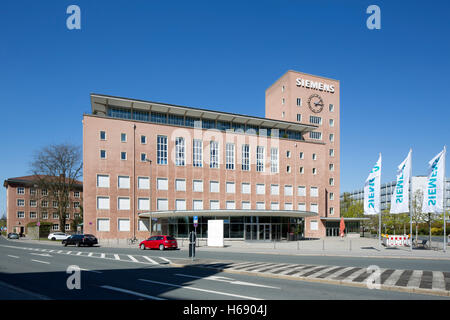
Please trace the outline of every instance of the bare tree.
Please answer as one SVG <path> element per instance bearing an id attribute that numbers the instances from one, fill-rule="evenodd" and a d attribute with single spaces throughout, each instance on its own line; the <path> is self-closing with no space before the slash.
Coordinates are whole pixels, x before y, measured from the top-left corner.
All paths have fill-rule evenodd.
<path id="1" fill-rule="evenodd" d="M 57 211 L 59 216 L 60 228 L 63 232 L 66 222 L 66 212 L 70 205 L 70 191 L 74 190 L 78 180 L 82 175 L 82 158 L 81 147 L 69 144 L 48 145 L 42 149 L 35 152 L 31 166 L 31 171 L 36 177 L 36 184 L 41 189 L 47 189 L 50 197 L 57 201 Z"/>

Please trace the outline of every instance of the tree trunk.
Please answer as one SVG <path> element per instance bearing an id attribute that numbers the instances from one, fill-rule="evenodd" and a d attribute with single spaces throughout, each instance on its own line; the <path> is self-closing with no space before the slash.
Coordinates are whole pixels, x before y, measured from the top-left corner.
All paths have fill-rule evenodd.
<path id="1" fill-rule="evenodd" d="M 417 221 L 415 224 L 416 235 L 415 240 L 415 244 L 417 247 L 418 239 L 418 230 Z"/>
<path id="2" fill-rule="evenodd" d="M 428 218 L 429 230 L 429 246 L 431 249 L 431 213 L 428 214 L 429 220 Z"/>

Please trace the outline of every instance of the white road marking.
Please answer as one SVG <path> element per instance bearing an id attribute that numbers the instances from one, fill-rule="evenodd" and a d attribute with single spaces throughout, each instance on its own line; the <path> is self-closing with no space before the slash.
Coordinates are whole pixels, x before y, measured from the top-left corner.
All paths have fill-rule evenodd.
<path id="1" fill-rule="evenodd" d="M 42 263 L 46 264 L 50 264 L 50 262 L 43 261 L 31 259 L 31 261 Z"/>
<path id="2" fill-rule="evenodd" d="M 158 257 L 161 259 L 169 263 L 171 263 L 171 261 L 170 260 L 163 257 Z"/>
<path id="3" fill-rule="evenodd" d="M 419 270 L 414 270 L 409 279 L 408 284 L 407 282 L 407 287 L 419 287 L 421 281 L 422 275 L 423 272 Z"/>
<path id="4" fill-rule="evenodd" d="M 105 253 L 101 253 L 101 258 L 105 258 Z"/>
<path id="5" fill-rule="evenodd" d="M 20 258 L 20 257 L 12 255 L 8 255 L 9 257 L 16 258 Z"/>
<path id="6" fill-rule="evenodd" d="M 31 255 L 35 255 L 47 257 L 52 257 L 52 256 L 46 253 L 30 253 Z"/>
<path id="7" fill-rule="evenodd" d="M 204 292 L 222 295 L 235 297 L 244 299 L 253 300 L 263 300 L 259 298 L 258 298 L 240 295 L 223 292 L 198 288 L 194 287 L 177 285 L 175 284 L 161 282 L 145 279 L 138 279 L 138 280 L 151 283 L 164 285 L 174 287 L 186 289 L 191 290 Z"/>
<path id="8" fill-rule="evenodd" d="M 106 285 L 102 286 L 99 286 L 102 288 L 120 292 L 138 296 L 141 297 L 154 300 L 167 300 L 162 298 L 161 298 L 144 294 L 133 291 L 128 290 L 120 288 L 119 288 Z"/>
<path id="9" fill-rule="evenodd" d="M 404 271 L 405 270 L 396 270 L 384 281 L 383 285 L 387 285 L 391 286 L 395 285 L 398 280 Z"/>
<path id="10" fill-rule="evenodd" d="M 94 270 L 84 269 L 85 268 L 80 268 L 80 270 L 90 272 L 97 273 L 101 273 L 99 274 L 104 273 L 99 271 Z"/>
<path id="11" fill-rule="evenodd" d="M 143 256 L 143 257 L 153 264 L 156 264 L 157 266 L 158 263 L 152 259 L 146 256 Z"/>
<path id="12" fill-rule="evenodd" d="M 193 278 L 200 279 L 210 280 L 214 281 L 227 282 L 231 284 L 241 285 L 252 286 L 268 288 L 279 289 L 281 288 L 277 287 L 276 287 L 259 284 L 247 282 L 239 281 L 232 278 L 225 277 L 219 276 L 211 276 L 203 277 L 190 275 L 182 274 L 176 274 L 174 275 L 180 276 Z"/>
<path id="13" fill-rule="evenodd" d="M 131 255 L 126 255 L 134 262 L 138 262 L 138 260 Z"/>
<path id="14" fill-rule="evenodd" d="M 83 252 L 79 252 L 75 255 L 81 255 L 82 253 Z"/>
<path id="15" fill-rule="evenodd" d="M 330 276 L 323 278 L 326 279 L 335 279 L 337 278 L 344 273 L 354 268 L 355 267 L 347 267 L 343 269 L 338 271 L 333 274 L 331 274 Z"/>
<path id="16" fill-rule="evenodd" d="M 91 257 L 93 254 L 93 252 L 89 252 L 88 256 Z"/>
<path id="17" fill-rule="evenodd" d="M 114 254 L 115 260 L 121 260 L 118 254 Z"/>
<path id="18" fill-rule="evenodd" d="M 67 251 L 66 254 L 71 254 L 73 252 L 71 251 Z"/>
<path id="19" fill-rule="evenodd" d="M 50 300 L 50 298 L 24 289 L 11 285 L 2 281 L 0 281 L 0 285 L 3 286 L 7 287 L 15 291 L 17 291 L 30 296 L 37 300 L 37 299 L 42 300 Z"/>
<path id="20" fill-rule="evenodd" d="M 435 289 L 440 290 L 445 290 L 445 281 L 443 272 L 435 271 L 433 271 L 432 285 L 432 289 L 435 290 Z"/>

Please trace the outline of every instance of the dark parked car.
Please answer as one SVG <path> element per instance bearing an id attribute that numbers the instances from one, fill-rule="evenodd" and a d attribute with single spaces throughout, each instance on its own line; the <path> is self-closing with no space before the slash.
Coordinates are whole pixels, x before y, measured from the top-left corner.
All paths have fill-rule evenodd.
<path id="1" fill-rule="evenodd" d="M 140 245 L 140 249 L 145 250 L 146 248 L 163 250 L 167 248 L 177 249 L 177 242 L 175 238 L 172 236 L 163 235 L 159 236 L 153 236 L 148 239 L 141 242 Z"/>
<path id="2" fill-rule="evenodd" d="M 62 241 L 63 246 L 71 245 L 75 245 L 79 247 L 83 245 L 84 246 L 93 246 L 94 244 L 98 244 L 98 240 L 97 239 L 94 235 L 88 234 L 75 234 L 77 235 L 73 235 Z"/>
<path id="3" fill-rule="evenodd" d="M 19 234 L 15 233 L 8 233 L 7 238 L 10 239 L 19 239 Z"/>

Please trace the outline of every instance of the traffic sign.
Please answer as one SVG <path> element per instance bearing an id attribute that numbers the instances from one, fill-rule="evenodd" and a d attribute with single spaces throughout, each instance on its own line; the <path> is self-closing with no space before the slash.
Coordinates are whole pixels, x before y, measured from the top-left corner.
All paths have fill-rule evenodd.
<path id="1" fill-rule="evenodd" d="M 35 224 L 39 227 L 40 226 L 40 222 L 38 222 Z"/>
<path id="2" fill-rule="evenodd" d="M 198 216 L 194 216 L 193 219 L 194 227 L 197 227 L 198 225 Z"/>

